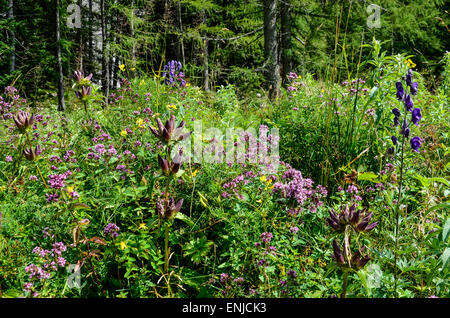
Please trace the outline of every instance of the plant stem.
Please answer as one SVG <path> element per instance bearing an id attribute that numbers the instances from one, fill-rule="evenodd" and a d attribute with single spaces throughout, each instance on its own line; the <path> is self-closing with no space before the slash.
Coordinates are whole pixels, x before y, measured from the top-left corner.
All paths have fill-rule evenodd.
<path id="1" fill-rule="evenodd" d="M 44 183 L 45 186 L 48 190 L 48 186 L 41 172 L 38 164 L 37 163 L 36 167 L 39 174 L 41 178 Z"/>
<path id="2" fill-rule="evenodd" d="M 396 217 L 395 238 L 394 263 L 395 268 L 394 269 L 394 287 L 395 297 L 397 297 L 397 290 L 398 270 L 397 266 L 398 254 L 398 237 L 399 227 L 400 207 L 400 203 L 402 187 L 403 176 L 404 156 L 404 146 L 405 136 L 403 135 L 402 141 L 401 156 L 400 177 L 399 191 L 398 196 L 396 210 Z"/>
<path id="3" fill-rule="evenodd" d="M 168 295 L 170 298 L 171 296 L 171 291 L 169 275 L 168 276 L 169 268 L 169 245 L 168 247 L 169 239 L 169 225 L 168 221 L 166 221 L 165 226 L 165 243 L 164 247 L 165 251 L 165 261 L 164 270 L 167 276 L 166 281 L 167 281 Z"/>
<path id="4" fill-rule="evenodd" d="M 346 270 L 344 270 L 344 278 L 342 290 L 341 298 L 345 298 L 347 289 L 348 275 L 348 271 Z"/>

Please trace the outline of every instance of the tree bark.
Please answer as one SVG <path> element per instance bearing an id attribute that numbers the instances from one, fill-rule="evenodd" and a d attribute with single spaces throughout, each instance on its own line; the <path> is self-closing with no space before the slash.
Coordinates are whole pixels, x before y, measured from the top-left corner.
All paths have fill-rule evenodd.
<path id="1" fill-rule="evenodd" d="M 135 36 L 134 17 L 134 9 L 135 1 L 133 0 L 131 2 L 131 18 L 130 25 L 132 41 L 132 53 L 131 51 L 132 67 L 130 67 L 136 69 L 136 47 Z M 136 71 L 134 70 L 135 71 L 131 71 L 133 77 L 135 78 L 136 76 Z"/>
<path id="2" fill-rule="evenodd" d="M 15 33 L 13 27 L 8 30 L 10 41 L 10 74 L 14 73 L 15 67 L 15 41 L 16 41 L 15 37 Z M 13 0 L 9 0 L 8 3 L 8 18 L 10 21 L 14 20 L 14 11 L 13 9 L 14 5 Z"/>
<path id="3" fill-rule="evenodd" d="M 84 52 L 84 45 L 82 28 L 78 28 L 77 31 L 77 40 L 79 44 L 79 48 L 78 59 L 77 63 L 76 70 L 80 70 L 83 71 L 84 65 L 83 66 Z M 78 0 L 78 1 L 77 5 L 81 8 L 79 9 L 82 10 L 82 0 Z M 71 74 L 70 69 L 68 73 L 69 74 Z M 81 17 L 83 16 L 82 14 Z"/>
<path id="4" fill-rule="evenodd" d="M 106 17 L 106 13 L 105 0 L 100 0 L 101 22 L 102 44 L 102 89 L 105 99 L 106 106 L 108 105 L 109 95 L 109 77 L 110 79 L 109 70 L 109 59 L 107 31 Z"/>
<path id="5" fill-rule="evenodd" d="M 208 55 L 208 40 L 206 32 L 204 33 L 203 44 L 203 71 L 204 87 L 205 91 L 209 91 L 209 84 Z M 205 11 L 204 10 L 202 14 L 203 16 L 203 24 L 205 24 L 206 26 L 207 20 L 207 15 Z"/>
<path id="6" fill-rule="evenodd" d="M 285 83 L 288 75 L 292 70 L 292 62 L 290 49 L 291 45 L 291 38 L 290 19 L 291 15 L 290 10 L 291 0 L 282 0 L 280 9 L 281 17 L 281 60 L 282 72 L 281 70 L 282 78 L 282 82 Z"/>
<path id="7" fill-rule="evenodd" d="M 279 71 L 280 69 L 278 61 L 277 32 L 276 28 L 277 16 L 277 0 L 264 0 L 264 42 L 265 64 L 265 74 L 267 83 L 269 87 L 269 97 L 272 99 L 279 97 L 280 76 Z"/>
<path id="8" fill-rule="evenodd" d="M 60 31 L 60 16 L 59 12 L 60 6 L 60 0 L 56 0 L 56 31 L 57 53 L 57 59 L 59 76 L 58 85 L 58 111 L 64 111 L 66 107 L 65 108 L 64 92 L 63 77 L 62 58 L 61 54 Z"/>
<path id="9" fill-rule="evenodd" d="M 178 4 L 178 13 L 180 32 L 180 41 L 179 39 L 180 45 L 180 49 L 182 58 L 183 66 L 184 67 L 186 62 L 185 59 L 185 54 L 183 38 L 182 18 L 181 11 L 181 1 L 179 1 Z"/>
<path id="10" fill-rule="evenodd" d="M 88 66 L 89 68 L 88 73 L 93 73 L 94 75 L 93 48 L 93 16 L 92 12 L 93 8 L 93 0 L 89 0 L 89 37 L 88 35 L 89 41 L 89 46 L 88 51 L 89 49 L 88 57 L 89 55 L 89 61 Z"/>

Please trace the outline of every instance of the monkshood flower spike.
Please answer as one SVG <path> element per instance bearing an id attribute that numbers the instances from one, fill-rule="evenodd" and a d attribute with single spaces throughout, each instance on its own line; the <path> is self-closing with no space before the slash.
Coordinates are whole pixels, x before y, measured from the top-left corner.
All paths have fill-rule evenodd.
<path id="1" fill-rule="evenodd" d="M 411 112 L 411 121 L 414 125 L 418 126 L 419 122 L 422 118 L 421 108 L 414 108 L 414 103 L 411 96 L 417 95 L 418 86 L 418 82 L 413 82 L 413 70 L 409 69 L 407 73 L 403 78 L 405 81 L 407 90 L 405 90 L 403 85 L 401 81 L 396 82 L 396 97 L 399 101 L 403 102 L 404 106 L 405 113 L 403 117 L 402 116 L 402 111 L 398 108 L 393 108 L 392 112 L 394 115 L 393 126 L 396 127 L 400 125 L 400 119 L 402 117 L 402 123 L 400 130 L 400 134 L 406 139 L 408 139 L 411 131 L 406 117 L 406 112 Z M 421 139 L 419 137 L 415 137 L 410 140 L 412 150 L 417 152 L 420 147 L 421 143 Z M 398 145 L 398 139 L 395 135 L 391 137 L 391 139 L 394 145 Z M 409 88 L 409 92 L 407 91 Z"/>

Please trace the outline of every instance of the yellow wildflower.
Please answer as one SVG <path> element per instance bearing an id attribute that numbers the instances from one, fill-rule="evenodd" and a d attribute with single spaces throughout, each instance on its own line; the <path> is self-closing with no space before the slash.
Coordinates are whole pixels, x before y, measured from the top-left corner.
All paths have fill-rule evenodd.
<path id="1" fill-rule="evenodd" d="M 416 66 L 416 65 L 411 59 L 407 59 L 406 61 L 406 65 L 407 64 L 409 68 L 415 68 Z"/>
<path id="2" fill-rule="evenodd" d="M 168 110 L 172 109 L 176 110 L 174 109 L 177 109 L 176 105 L 172 104 L 169 104 L 166 106 Z"/>
<path id="3" fill-rule="evenodd" d="M 119 64 L 119 68 L 121 71 L 125 71 L 125 66 L 126 65 L 122 64 L 120 66 Z"/>
<path id="4" fill-rule="evenodd" d="M 192 85 L 191 84 L 186 82 L 186 85 L 184 86 L 188 87 Z"/>
<path id="5" fill-rule="evenodd" d="M 124 137 L 127 135 L 127 131 L 126 130 L 122 130 L 120 134 L 123 138 Z"/>
<path id="6" fill-rule="evenodd" d="M 136 122 L 136 124 L 139 128 L 143 128 L 145 127 L 145 123 L 143 119 L 139 118 Z"/>
<path id="7" fill-rule="evenodd" d="M 126 243 L 127 242 L 123 241 L 121 242 L 120 243 L 120 249 L 123 250 L 127 247 Z"/>
<path id="8" fill-rule="evenodd" d="M 260 181 L 265 182 L 266 182 L 267 178 L 266 180 L 266 176 L 262 175 L 264 176 L 260 177 Z"/>
<path id="9" fill-rule="evenodd" d="M 143 230 L 147 229 L 147 227 L 145 223 L 141 223 L 139 226 L 139 229 L 145 229 Z"/>
<path id="10" fill-rule="evenodd" d="M 139 84 L 140 86 L 145 85 L 145 81 L 146 80 L 142 79 Z"/>
<path id="11" fill-rule="evenodd" d="M 196 169 L 192 174 L 194 178 L 197 174 L 198 172 L 198 169 Z"/>
<path id="12" fill-rule="evenodd" d="M 67 192 L 70 193 L 74 191 L 74 186 L 70 186 L 66 188 Z"/>

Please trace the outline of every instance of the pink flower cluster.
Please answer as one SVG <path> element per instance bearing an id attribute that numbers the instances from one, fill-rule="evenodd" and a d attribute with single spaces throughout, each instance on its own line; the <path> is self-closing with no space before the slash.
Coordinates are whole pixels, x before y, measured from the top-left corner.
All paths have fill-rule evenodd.
<path id="1" fill-rule="evenodd" d="M 283 198 L 290 198 L 294 199 L 301 206 L 302 206 L 309 202 L 310 204 L 308 209 L 312 212 L 316 212 L 317 208 L 323 205 L 322 198 L 327 196 L 327 192 L 326 188 L 320 185 L 313 189 L 313 181 L 308 178 L 303 178 L 302 173 L 298 170 L 290 168 L 283 174 L 282 178 L 285 182 L 277 182 L 274 184 L 273 193 L 280 193 Z"/>

